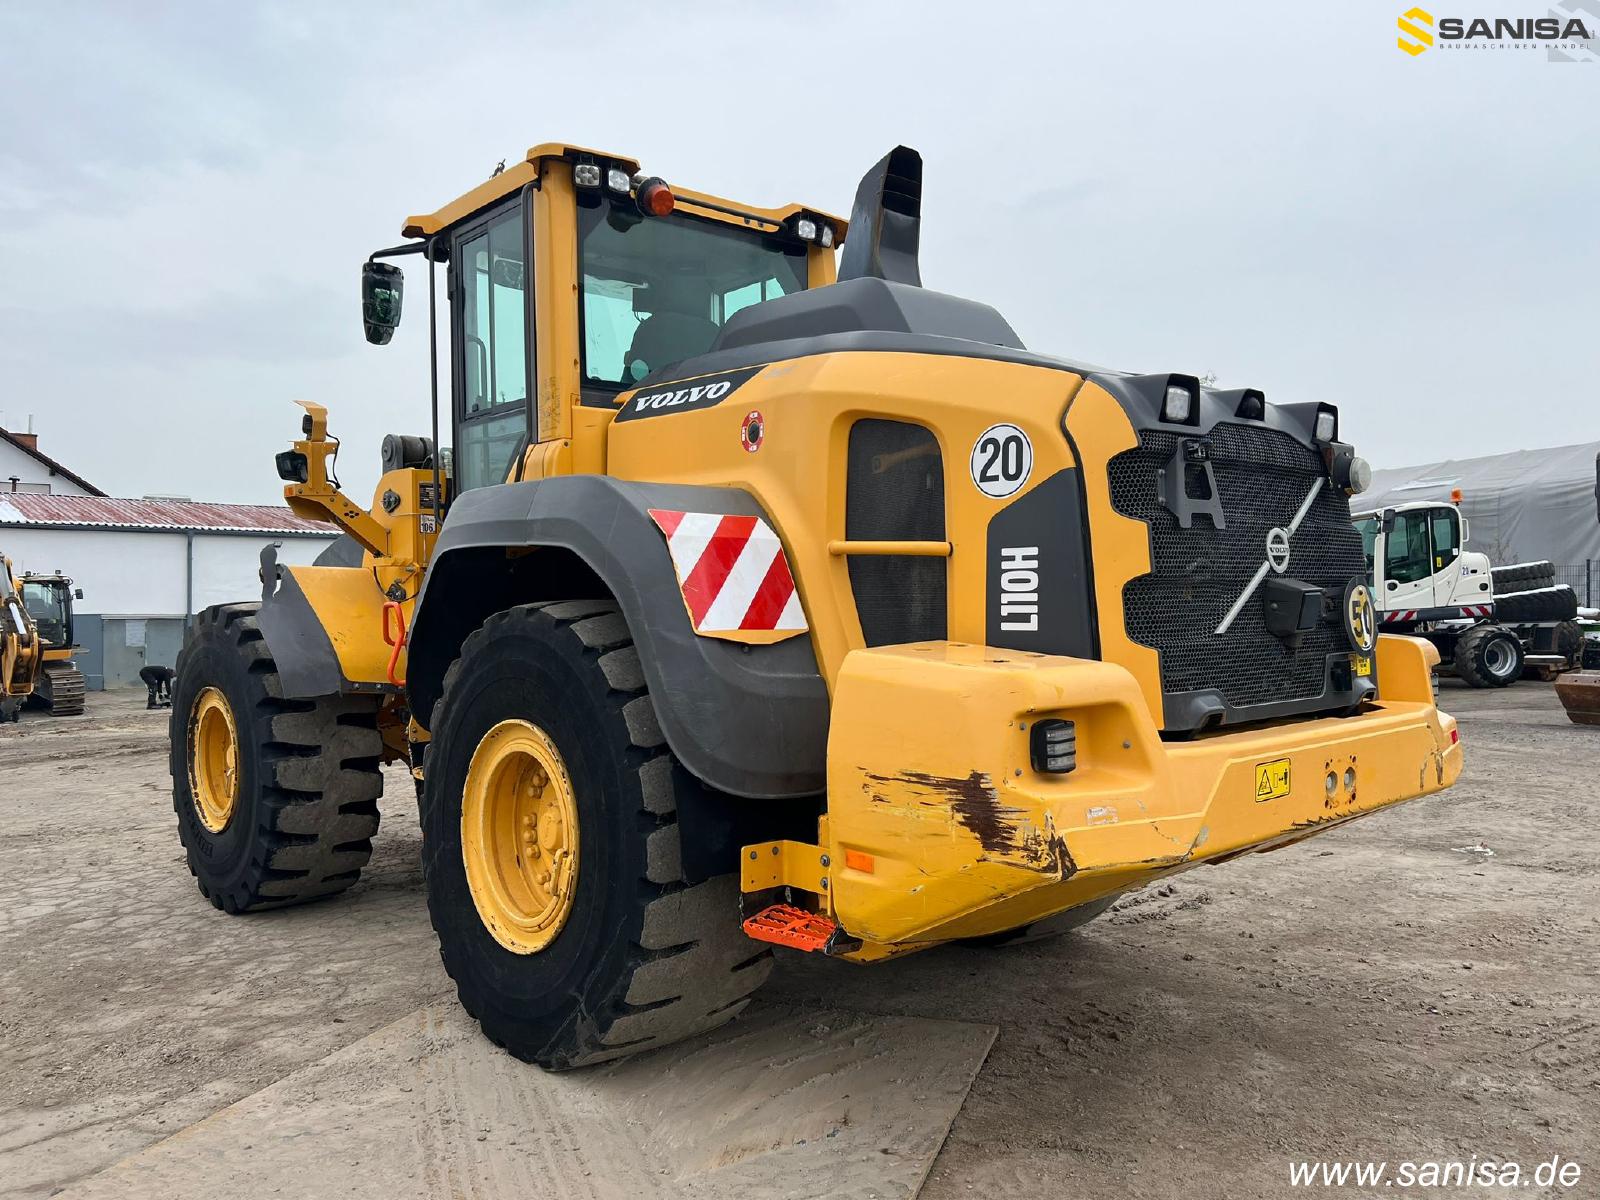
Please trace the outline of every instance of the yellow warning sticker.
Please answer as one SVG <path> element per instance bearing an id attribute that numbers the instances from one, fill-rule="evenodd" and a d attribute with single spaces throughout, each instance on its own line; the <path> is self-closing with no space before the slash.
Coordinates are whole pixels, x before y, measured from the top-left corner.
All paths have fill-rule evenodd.
<path id="1" fill-rule="evenodd" d="M 1373 672 L 1373 661 L 1370 655 L 1358 655 L 1351 655 L 1355 674 L 1362 677 L 1371 676 Z"/>
<path id="2" fill-rule="evenodd" d="M 1290 779 L 1290 760 L 1286 758 L 1257 764 L 1255 797 L 1258 803 L 1288 796 L 1291 790 Z"/>

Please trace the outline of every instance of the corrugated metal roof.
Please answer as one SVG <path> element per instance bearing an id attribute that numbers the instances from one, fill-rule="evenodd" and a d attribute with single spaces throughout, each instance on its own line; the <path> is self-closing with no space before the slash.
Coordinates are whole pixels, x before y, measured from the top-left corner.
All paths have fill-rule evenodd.
<path id="1" fill-rule="evenodd" d="M 262 533 L 337 535 L 338 530 L 330 524 L 302 519 L 285 507 L 170 500 L 150 500 L 0 492 L 0 523 L 21 526 L 65 526 L 140 529 L 158 529 Z"/>

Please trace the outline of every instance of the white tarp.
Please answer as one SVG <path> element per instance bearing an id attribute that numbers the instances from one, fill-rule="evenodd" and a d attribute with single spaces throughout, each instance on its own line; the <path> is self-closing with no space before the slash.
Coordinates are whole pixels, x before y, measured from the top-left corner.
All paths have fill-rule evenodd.
<path id="1" fill-rule="evenodd" d="M 1556 448 L 1514 451 L 1489 457 L 1438 462 L 1414 467 L 1376 470 L 1369 491 L 1352 498 L 1352 510 L 1367 511 L 1405 502 L 1449 499 L 1453 488 L 1462 491 L 1461 508 L 1470 524 L 1468 549 L 1487 554 L 1495 565 L 1542 560 L 1577 568 L 1589 560 L 1600 560 L 1600 519 L 1597 515 L 1597 460 L 1600 456 L 1600 441 Z"/>

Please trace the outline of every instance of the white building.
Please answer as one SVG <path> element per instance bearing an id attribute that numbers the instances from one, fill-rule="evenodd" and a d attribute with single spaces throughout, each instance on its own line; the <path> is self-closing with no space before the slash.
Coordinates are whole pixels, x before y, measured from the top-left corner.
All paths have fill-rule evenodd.
<path id="1" fill-rule="evenodd" d="M 104 496 L 103 492 L 38 450 L 36 435 L 31 432 L 19 433 L 0 428 L 0 493 L 24 493 L 53 495 Z"/>
<path id="2" fill-rule="evenodd" d="M 283 507 L 201 503 L 184 500 L 109 498 L 25 445 L 24 457 L 50 464 L 42 476 L 36 465 L 28 482 L 49 484 L 51 491 L 9 489 L 9 476 L 0 479 L 0 551 L 12 559 L 17 573 L 59 573 L 71 577 L 83 596 L 75 602 L 74 640 L 80 648 L 76 657 L 91 689 L 138 685 L 138 670 L 147 663 L 174 666 L 189 616 L 212 604 L 260 599 L 259 560 L 263 547 L 279 543 L 278 560 L 289 565 L 309 564 L 337 535 L 331 526 L 301 519 Z M 0 454 L 17 448 L 17 434 L 0 439 Z M 15 456 L 0 461 L 7 472 L 28 465 Z"/>

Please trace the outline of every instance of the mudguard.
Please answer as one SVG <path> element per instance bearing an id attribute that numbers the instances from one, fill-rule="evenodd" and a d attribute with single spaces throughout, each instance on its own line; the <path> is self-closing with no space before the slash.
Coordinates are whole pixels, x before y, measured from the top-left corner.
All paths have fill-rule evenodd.
<path id="1" fill-rule="evenodd" d="M 550 573 L 542 578 L 539 549 L 565 551 L 579 560 L 616 599 L 630 628 L 666 742 L 687 770 L 712 788 L 747 798 L 784 798 L 819 794 L 825 787 L 829 700 L 809 634 L 766 645 L 746 645 L 697 635 L 692 628 L 664 537 L 647 512 L 651 508 L 766 517 L 752 496 L 736 488 L 641 484 L 595 475 L 573 475 L 467 491 L 454 502 L 435 549 L 410 635 L 407 685 L 413 712 L 425 725 L 442 690 L 442 678 L 467 635 L 489 614 L 512 604 L 576 596 L 570 579 L 556 580 L 559 556 L 549 556 Z"/>
<path id="2" fill-rule="evenodd" d="M 337 565 L 320 565 L 290 567 L 276 562 L 276 548 L 268 545 L 261 553 L 262 598 L 257 617 L 261 631 L 274 656 L 283 696 L 287 698 L 312 698 L 343 693 L 397 693 L 400 689 L 384 681 L 388 648 L 382 644 L 375 617 L 385 598 L 369 571 Z"/>

